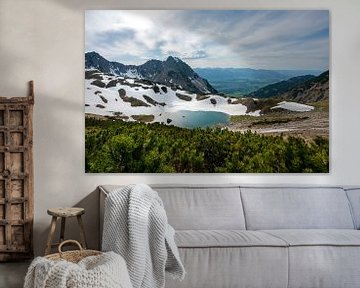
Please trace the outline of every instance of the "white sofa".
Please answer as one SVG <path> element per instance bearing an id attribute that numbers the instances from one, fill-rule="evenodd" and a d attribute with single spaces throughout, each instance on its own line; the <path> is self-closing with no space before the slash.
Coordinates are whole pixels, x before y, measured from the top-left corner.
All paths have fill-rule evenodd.
<path id="1" fill-rule="evenodd" d="M 360 230 L 360 189 L 344 189 L 340 187 L 275 187 L 232 185 L 228 186 L 151 186 L 158 192 L 164 203 L 169 222 L 176 230 L 176 239 L 187 274 L 183 283 L 167 279 L 166 288 L 225 288 L 229 287 L 284 288 L 340 288 L 344 287 L 351 288 L 360 287 Z M 100 218 L 103 214 L 103 202 L 107 195 L 120 186 L 100 186 Z"/>

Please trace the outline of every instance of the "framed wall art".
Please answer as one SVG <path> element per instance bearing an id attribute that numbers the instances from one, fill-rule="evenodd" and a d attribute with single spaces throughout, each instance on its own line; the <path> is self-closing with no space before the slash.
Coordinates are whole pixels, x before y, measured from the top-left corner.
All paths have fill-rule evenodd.
<path id="1" fill-rule="evenodd" d="M 86 10 L 85 17 L 85 140 L 86 149 L 85 162 L 86 172 L 93 173 L 329 173 L 329 10 Z"/>

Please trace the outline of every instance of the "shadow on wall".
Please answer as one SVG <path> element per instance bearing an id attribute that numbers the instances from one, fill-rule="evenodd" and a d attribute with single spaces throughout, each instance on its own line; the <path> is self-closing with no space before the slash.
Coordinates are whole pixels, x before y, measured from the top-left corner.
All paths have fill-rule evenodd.
<path id="1" fill-rule="evenodd" d="M 34 123 L 34 198 L 35 204 L 34 227 L 34 255 L 43 255 L 45 248 L 51 218 L 47 213 L 47 208 L 61 206 L 80 206 L 85 208 L 84 222 L 89 248 L 97 248 L 98 242 L 98 193 L 94 191 L 94 187 L 89 178 L 84 177 L 84 139 L 83 68 L 79 69 L 83 64 L 83 38 L 77 36 L 82 33 L 68 33 L 68 29 L 73 29 L 72 25 L 64 25 L 68 19 L 81 19 L 84 9 L 91 8 L 83 1 L 30 1 L 0 1 L 0 36 L 0 59 L 1 66 L 0 77 L 0 96 L 27 96 L 28 80 L 34 80 L 35 88 Z M 76 222 L 71 219 L 68 224 L 66 237 L 78 239 L 79 235 Z M 52 12 L 60 10 L 59 16 L 52 19 L 53 12 L 40 14 L 42 9 Z M 70 11 L 69 15 L 61 10 L 61 5 Z M 47 20 L 50 25 L 45 29 L 40 29 Z M 64 38 L 69 40 L 74 46 L 64 43 Z M 78 25 L 78 31 L 83 31 L 84 27 Z"/>
<path id="2" fill-rule="evenodd" d="M 81 207 L 85 209 L 85 213 L 82 217 L 84 224 L 85 228 L 85 232 L 87 243 L 89 249 L 98 249 L 99 241 L 99 234 L 97 228 L 94 234 L 94 231 L 89 231 L 89 227 L 99 227 L 99 211 L 98 207 L 99 201 L 99 192 L 98 188 L 83 199 L 74 205 L 73 207 Z M 66 220 L 65 236 L 65 240 L 69 239 L 76 240 L 80 242 L 80 232 L 78 223 L 76 217 L 71 217 Z M 48 228 L 37 233 L 35 229 L 35 234 L 39 240 L 40 239 L 43 244 L 47 240 L 50 226 L 51 217 L 49 214 L 49 219 Z M 58 243 L 60 234 L 60 217 L 57 222 L 56 230 L 53 238 L 51 243 Z M 42 251 L 38 249 L 36 255 L 44 255 L 45 245 Z M 57 249 L 53 248 L 51 253 L 56 253 Z"/>
<path id="3" fill-rule="evenodd" d="M 45 247 L 49 225 L 51 218 L 47 213 L 47 209 L 52 207 L 71 206 L 78 201 L 78 196 L 75 192 L 83 190 L 81 179 L 84 169 L 83 161 L 77 164 L 79 157 L 83 158 L 84 145 L 83 141 L 79 141 L 79 131 L 83 131 L 83 114 L 78 112 L 84 108 L 76 103 L 65 99 L 67 91 L 60 93 L 63 98 L 55 97 L 51 97 L 44 92 L 41 87 L 36 88 L 35 82 L 34 130 L 34 140 L 35 188 L 34 192 L 35 196 L 35 214 L 34 237 L 35 255 L 43 254 Z M 93 193 L 82 200 L 86 206 L 89 206 L 86 212 L 91 215 L 91 210 L 93 210 L 89 205 L 87 200 Z M 67 232 L 73 227 L 71 220 Z M 55 94 L 59 95 L 59 91 Z"/>

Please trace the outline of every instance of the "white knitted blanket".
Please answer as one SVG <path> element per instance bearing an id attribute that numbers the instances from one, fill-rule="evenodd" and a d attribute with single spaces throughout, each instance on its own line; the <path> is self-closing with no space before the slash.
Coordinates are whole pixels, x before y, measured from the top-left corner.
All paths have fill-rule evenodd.
<path id="1" fill-rule="evenodd" d="M 112 252 L 108 252 L 101 255 L 86 257 L 77 264 L 69 262 L 63 260 L 55 261 L 42 257 L 38 257 L 34 259 L 29 268 L 25 278 L 24 288 L 86 288 L 90 287 L 105 288 L 132 288 L 132 287 L 124 259 L 120 256 Z"/>
<path id="2" fill-rule="evenodd" d="M 179 252 L 174 240 L 174 229 L 168 224 L 166 213 L 164 209 L 162 201 L 156 191 L 152 190 L 149 186 L 142 184 L 125 187 L 109 194 L 105 201 L 105 207 L 104 224 L 102 246 L 102 251 L 113 251 L 121 255 L 126 261 L 132 284 L 134 288 L 161 288 L 165 286 L 165 271 L 170 274 L 173 278 L 181 280 L 185 277 L 185 272 L 179 256 Z"/>

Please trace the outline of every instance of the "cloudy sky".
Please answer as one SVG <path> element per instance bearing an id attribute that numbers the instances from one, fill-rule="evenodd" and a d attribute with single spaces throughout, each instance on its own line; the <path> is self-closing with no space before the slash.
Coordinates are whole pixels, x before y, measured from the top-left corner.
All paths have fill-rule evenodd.
<path id="1" fill-rule="evenodd" d="M 329 68 L 329 12 L 325 10 L 234 10 L 230 11 L 220 10 L 180 10 L 87 10 L 85 14 L 85 52 L 96 51 L 109 60 L 116 61 L 126 64 L 141 64 L 150 59 L 158 59 L 163 60 L 172 55 L 180 58 L 193 67 L 242 67 L 272 69 L 309 69 L 324 70 Z"/>

